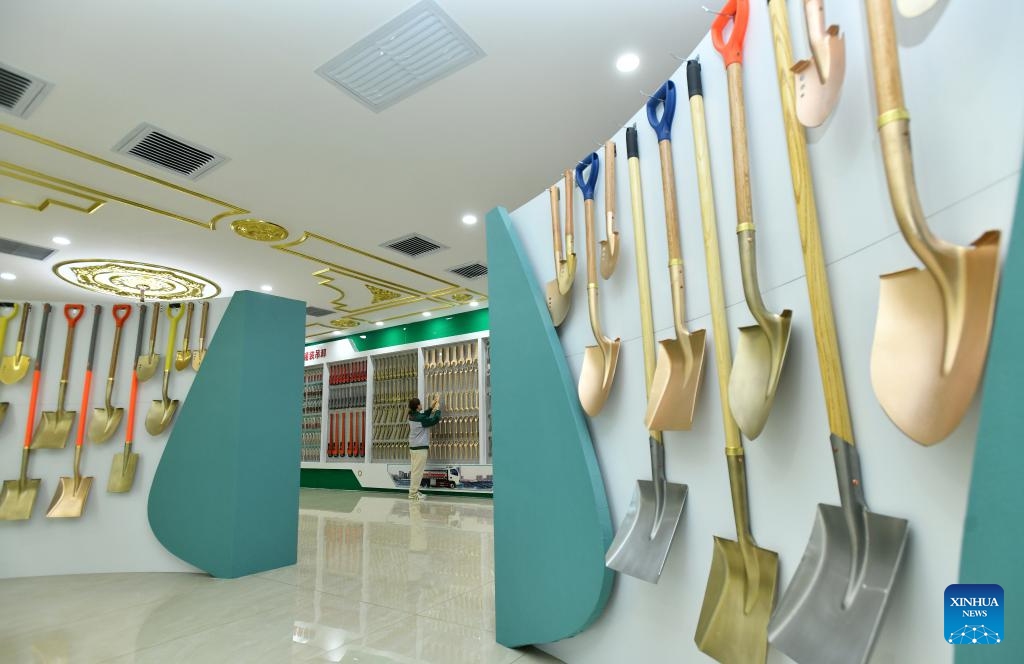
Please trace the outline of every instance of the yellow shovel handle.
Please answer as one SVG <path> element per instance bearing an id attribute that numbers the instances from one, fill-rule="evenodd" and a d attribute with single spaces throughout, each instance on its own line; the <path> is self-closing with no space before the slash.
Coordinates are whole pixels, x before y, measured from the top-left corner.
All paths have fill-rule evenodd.
<path id="1" fill-rule="evenodd" d="M 178 323 L 185 311 L 185 306 L 182 304 L 176 306 L 172 305 L 168 306 L 165 313 L 170 321 L 170 327 L 167 340 L 164 371 L 169 372 L 172 365 L 173 355 Z"/>

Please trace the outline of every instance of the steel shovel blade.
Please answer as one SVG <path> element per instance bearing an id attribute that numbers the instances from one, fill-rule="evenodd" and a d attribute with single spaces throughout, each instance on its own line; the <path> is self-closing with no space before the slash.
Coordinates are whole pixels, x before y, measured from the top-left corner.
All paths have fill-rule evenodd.
<path id="1" fill-rule="evenodd" d="M 553 280 L 546 283 L 545 287 L 545 291 L 547 306 L 554 326 L 558 327 L 564 322 L 570 308 L 571 300 L 570 296 L 561 292 L 557 281 Z"/>
<path id="2" fill-rule="evenodd" d="M 52 518 L 74 518 L 81 517 L 83 512 L 85 503 L 93 483 L 93 477 L 82 477 L 76 486 L 74 478 L 70 477 L 60 477 L 60 483 L 48 509 L 46 516 Z"/>
<path id="3" fill-rule="evenodd" d="M 779 315 L 772 315 L 765 326 L 754 325 L 741 328 L 738 347 L 729 379 L 729 403 L 732 415 L 743 433 L 750 439 L 754 439 L 762 432 L 772 408 L 790 338 L 792 314 L 790 310 L 785 310 Z"/>
<path id="4" fill-rule="evenodd" d="M 776 552 L 753 545 L 749 546 L 749 569 L 740 542 L 715 536 L 714 541 L 713 559 L 695 635 L 695 642 L 700 650 L 717 661 L 726 664 L 751 664 L 766 661 L 768 644 L 767 629 L 777 592 L 779 559 Z"/>
<path id="5" fill-rule="evenodd" d="M 689 430 L 692 426 L 697 394 L 701 383 L 706 345 L 706 330 L 699 330 L 678 338 L 659 341 L 655 372 L 652 380 L 645 419 L 645 426 L 650 430 L 662 431 L 671 430 Z"/>
<path id="6" fill-rule="evenodd" d="M 0 520 L 25 520 L 30 518 L 33 506 L 40 487 L 41 479 L 27 479 L 23 483 L 20 479 L 4 481 L 0 496 Z"/>
<path id="7" fill-rule="evenodd" d="M 110 439 L 119 427 L 124 414 L 124 409 L 119 407 L 110 409 L 102 408 L 95 408 L 93 416 L 89 421 L 88 432 L 88 436 L 90 441 L 95 444 L 103 443 Z"/>
<path id="8" fill-rule="evenodd" d="M 814 527 L 802 559 L 769 624 L 769 640 L 773 646 L 801 664 L 865 664 L 868 660 L 880 626 L 903 555 L 908 535 L 908 521 L 862 510 L 863 542 L 852 542 L 845 511 L 839 506 L 819 504 Z M 858 545 L 863 546 L 862 563 L 856 564 Z"/>
<path id="9" fill-rule="evenodd" d="M 139 382 L 145 382 L 154 376 L 158 368 L 160 356 L 156 353 L 139 357 L 137 363 L 136 372 Z"/>
<path id="10" fill-rule="evenodd" d="M 22 379 L 28 372 L 31 366 L 31 358 L 25 355 L 17 356 L 5 356 L 0 363 L 0 382 L 10 385 L 15 383 Z"/>
<path id="11" fill-rule="evenodd" d="M 43 411 L 31 443 L 31 449 L 61 449 L 66 446 L 66 442 L 75 421 L 76 411 Z"/>
<path id="12" fill-rule="evenodd" d="M 664 482 L 664 502 L 660 511 L 657 502 L 655 482 L 650 480 L 639 480 L 626 514 L 606 555 L 606 566 L 627 575 L 652 583 L 658 582 L 680 520 L 688 490 L 687 485 Z"/>
<path id="13" fill-rule="evenodd" d="M 871 358 L 871 379 L 876 396 L 888 416 L 903 432 L 920 444 L 931 445 L 945 439 L 959 424 L 972 402 L 983 372 L 992 328 L 998 277 L 999 232 L 983 234 L 964 255 L 966 281 L 962 314 L 953 321 L 959 328 L 955 334 L 947 335 L 945 310 L 940 290 L 931 274 L 920 268 L 882 275 L 879 306 Z M 956 343 L 947 372 L 944 366 L 946 343 Z"/>
<path id="14" fill-rule="evenodd" d="M 148 433 L 155 436 L 160 434 L 169 426 L 172 421 L 179 403 L 178 399 L 172 400 L 166 400 L 158 399 L 153 401 L 145 419 L 145 427 Z"/>
<path id="15" fill-rule="evenodd" d="M 126 450 L 115 455 L 112 464 L 108 484 L 107 491 L 111 493 L 121 493 L 128 492 L 132 488 L 135 477 L 138 462 L 139 454 L 132 452 L 126 446 Z"/>
<path id="16" fill-rule="evenodd" d="M 589 346 L 585 348 L 584 360 L 578 387 L 578 393 L 581 404 L 585 412 L 592 417 L 600 413 L 604 406 L 612 386 L 621 344 L 621 340 L 608 340 L 607 345 L 607 355 L 601 346 Z"/>

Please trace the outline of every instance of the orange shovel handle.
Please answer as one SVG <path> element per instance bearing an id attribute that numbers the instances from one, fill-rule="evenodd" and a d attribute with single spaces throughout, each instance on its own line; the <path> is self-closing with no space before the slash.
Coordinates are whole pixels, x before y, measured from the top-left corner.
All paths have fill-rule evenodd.
<path id="1" fill-rule="evenodd" d="M 713 22 L 711 29 L 713 44 L 716 49 L 722 56 L 726 67 L 732 64 L 742 63 L 743 45 L 749 21 L 749 0 L 729 0 Z M 728 40 L 724 39 L 723 33 L 730 22 L 734 22 Z"/>

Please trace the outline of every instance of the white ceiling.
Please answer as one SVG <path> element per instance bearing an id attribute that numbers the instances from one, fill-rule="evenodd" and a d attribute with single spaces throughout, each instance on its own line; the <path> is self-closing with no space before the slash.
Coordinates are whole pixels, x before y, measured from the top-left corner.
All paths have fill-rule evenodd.
<path id="1" fill-rule="evenodd" d="M 85 293 L 56 279 L 51 265 L 74 258 L 116 258 L 171 265 L 209 277 L 228 293 L 271 283 L 276 293 L 325 307 L 338 295 L 311 276 L 318 264 L 236 236 L 228 226 L 232 219 L 256 217 L 284 225 L 295 240 L 308 230 L 479 292 L 486 292 L 486 279 L 464 280 L 444 270 L 475 259 L 486 263 L 483 222 L 470 228 L 459 221 L 466 211 L 480 216 L 497 204 L 513 209 L 556 180 L 562 171 L 614 132 L 644 102 L 639 90 L 652 90 L 679 65 L 669 52 L 687 54 L 706 31 L 710 21 L 697 2 L 587 0 L 492 2 L 477 0 L 437 0 L 487 56 L 376 115 L 316 75 L 313 70 L 413 4 L 413 0 L 173 0 L 68 2 L 56 0 L 4 0 L 0 5 L 0 61 L 54 83 L 54 88 L 27 120 L 0 113 L 0 122 L 252 211 L 225 219 L 212 230 L 113 202 L 88 215 L 55 206 L 41 212 L 0 204 L 0 236 L 51 247 L 54 234 L 73 240 L 43 263 L 0 254 L 0 268 L 17 274 L 17 281 L 0 281 L 0 298 L 80 300 Z M 80 183 L 101 181 L 124 197 L 187 207 L 206 220 L 213 214 L 158 192 L 144 179 L 97 174 L 97 164 L 0 131 L 0 160 Z M 230 157 L 230 161 L 194 182 L 112 152 L 113 145 L 144 121 Z M 451 248 L 413 261 L 377 245 L 410 232 L 420 232 Z M 328 260 L 401 284 L 411 283 L 405 270 L 337 249 Z M 629 76 L 615 71 L 614 60 L 625 50 L 640 54 L 641 68 Z M 0 198 L 18 184 L 0 174 Z"/>

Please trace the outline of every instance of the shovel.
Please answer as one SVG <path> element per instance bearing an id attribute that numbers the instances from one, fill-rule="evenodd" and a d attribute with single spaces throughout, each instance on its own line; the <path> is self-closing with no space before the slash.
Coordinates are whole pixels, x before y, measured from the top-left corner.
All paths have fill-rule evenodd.
<path id="1" fill-rule="evenodd" d="M 176 412 L 179 402 L 168 398 L 168 386 L 171 369 L 178 323 L 184 312 L 184 306 L 180 304 L 173 304 L 168 306 L 167 313 L 170 323 L 165 354 L 162 390 L 162 398 L 153 401 L 146 417 L 145 424 L 146 430 L 153 436 L 159 435 L 169 426 Z"/>
<path id="2" fill-rule="evenodd" d="M 697 393 L 701 382 L 706 342 L 704 329 L 689 334 L 685 325 L 685 298 L 683 264 L 677 216 L 675 182 L 671 145 L 671 130 L 676 102 L 675 84 L 669 79 L 647 102 L 647 118 L 658 136 L 669 259 L 669 271 L 676 338 L 659 341 L 656 369 L 649 393 L 645 421 L 648 429 L 665 430 L 689 430 L 692 425 Z M 658 107 L 664 105 L 661 120 L 657 116 Z"/>
<path id="3" fill-rule="evenodd" d="M 604 192 L 605 196 L 606 240 L 600 241 L 601 253 L 600 271 L 603 279 L 608 280 L 615 271 L 619 253 L 619 235 L 615 228 L 615 192 L 616 186 L 615 171 L 616 147 L 614 141 L 607 141 L 604 146 L 605 168 Z"/>
<path id="4" fill-rule="evenodd" d="M 837 103 L 845 73 L 845 44 L 837 25 L 831 25 L 826 30 L 823 0 L 804 0 L 804 11 L 808 38 L 812 57 L 795 63 L 792 67 L 795 81 L 797 117 L 803 125 L 809 127 L 819 127 L 830 114 Z"/>
<path id="5" fill-rule="evenodd" d="M 687 485 L 667 482 L 665 474 L 665 454 L 661 431 L 649 431 L 649 444 L 653 480 L 639 480 L 626 514 L 605 557 L 607 567 L 651 583 L 657 583 L 678 527 L 687 494 Z M 626 138 L 638 287 L 640 303 L 646 391 L 650 392 L 655 374 L 655 342 L 640 171 L 638 154 L 637 131 L 635 127 L 627 128 Z"/>
<path id="6" fill-rule="evenodd" d="M 867 508 L 838 347 L 804 133 L 796 117 L 790 69 L 791 50 L 784 0 L 770 0 L 769 8 L 776 52 L 776 67 L 786 131 L 792 178 L 816 343 L 841 506 L 819 504 L 810 539 L 802 559 L 769 624 L 769 641 L 779 650 L 801 664 L 862 664 L 868 661 L 902 559 L 908 535 L 908 523 L 903 519 L 872 513 Z"/>
<path id="7" fill-rule="evenodd" d="M 67 330 L 63 364 L 59 386 L 56 411 L 43 411 L 31 445 L 33 449 L 61 449 L 65 447 L 67 439 L 75 420 L 76 411 L 66 411 L 64 407 L 76 324 L 84 314 L 84 305 L 78 304 L 66 304 L 64 308 L 64 313 L 68 326 Z"/>
<path id="8" fill-rule="evenodd" d="M 132 372 L 124 448 L 122 452 L 115 455 L 113 459 L 108 484 L 107 491 L 111 493 L 119 493 L 128 492 L 132 487 L 134 481 L 139 455 L 131 451 L 132 449 L 137 398 L 138 377 L 136 371 Z M 139 318 L 135 351 L 135 362 L 137 363 L 141 352 L 147 309 L 143 303 L 139 309 Z"/>
<path id="9" fill-rule="evenodd" d="M 209 301 L 203 301 L 202 306 L 199 341 L 199 348 L 193 352 L 192 359 L 192 367 L 194 371 L 198 372 L 206 353 L 206 335 L 209 310 Z"/>
<path id="10" fill-rule="evenodd" d="M 613 340 L 603 335 L 598 312 L 598 294 L 597 263 L 594 250 L 594 191 L 599 169 L 599 157 L 595 152 L 577 164 L 575 171 L 577 184 L 584 195 L 586 228 L 586 242 L 588 289 L 588 303 L 591 326 L 597 345 L 585 347 L 584 361 L 578 386 L 578 394 L 583 408 L 588 415 L 595 416 L 602 410 L 612 386 L 621 344 L 621 340 L 617 338 Z M 587 180 L 583 179 L 583 171 L 590 168 Z"/>
<path id="11" fill-rule="evenodd" d="M 762 431 L 772 407 L 790 336 L 792 312 L 787 309 L 778 314 L 769 311 L 764 304 L 757 278 L 755 232 L 752 210 L 742 75 L 742 51 L 749 13 L 749 0 L 731 0 L 713 22 L 711 31 L 714 45 L 723 58 L 727 72 L 733 154 L 738 238 L 743 288 L 747 305 L 757 324 L 740 328 L 739 344 L 729 384 L 729 400 L 733 415 L 741 430 L 750 439 L 756 438 Z M 734 23 L 727 43 L 723 37 L 723 32 L 730 21 Z"/>
<path id="12" fill-rule="evenodd" d="M 30 518 L 41 480 L 37 478 L 28 479 L 28 464 L 30 455 L 34 420 L 37 406 L 42 363 L 51 305 L 47 302 L 44 306 L 31 389 L 28 414 L 26 420 L 26 429 L 23 446 L 19 479 L 13 480 L 5 480 L 0 491 L 0 520 L 25 520 Z"/>
<path id="13" fill-rule="evenodd" d="M 131 313 L 131 305 L 119 304 L 114 306 L 112 312 L 115 323 L 115 334 L 112 348 L 105 393 L 105 407 L 94 409 L 92 419 L 89 424 L 88 435 L 91 442 L 95 444 L 106 442 L 116 431 L 120 424 L 124 413 L 124 408 L 114 408 L 111 403 L 112 394 L 114 385 L 122 330 L 122 326 Z"/>
<path id="14" fill-rule="evenodd" d="M 0 303 L 0 309 L 6 308 L 10 309 L 10 313 L 5 315 L 0 315 L 0 349 L 1 351 L 6 337 L 6 333 L 8 322 L 16 316 L 19 308 L 17 303 L 8 302 L 6 303 Z M 4 419 L 9 406 L 9 402 L 0 402 L 0 424 Z"/>
<path id="15" fill-rule="evenodd" d="M 717 227 L 699 61 L 687 61 L 687 77 L 708 281 L 719 389 L 726 442 L 725 448 L 737 540 L 714 537 L 713 559 L 695 635 L 695 641 L 701 651 L 720 662 L 748 663 L 765 661 L 767 654 L 767 625 L 775 602 L 779 562 L 777 553 L 757 546 L 751 532 L 742 438 L 728 406 L 728 377 L 731 371 L 731 355 L 719 250 Z"/>
<path id="16" fill-rule="evenodd" d="M 545 283 L 545 292 L 547 305 L 555 327 L 560 326 L 567 316 L 571 302 L 571 296 L 567 293 L 562 293 L 560 289 L 561 276 L 568 268 L 562 248 L 561 225 L 559 217 L 559 190 L 557 186 L 549 187 L 551 218 L 556 278 Z M 571 206 L 571 201 L 566 201 L 567 208 Z"/>
<path id="17" fill-rule="evenodd" d="M 28 316 L 32 306 L 27 302 L 22 305 L 22 314 L 14 356 L 4 356 L 0 362 L 0 382 L 10 385 L 18 382 L 27 374 L 31 364 L 31 357 L 22 354 L 23 343 L 26 331 Z"/>
<path id="18" fill-rule="evenodd" d="M 956 428 L 974 398 L 984 367 L 992 325 L 999 274 L 999 231 L 987 231 L 969 247 L 954 245 L 934 236 L 927 227 L 914 180 L 909 129 L 909 113 L 905 110 L 891 6 L 874 0 L 867 2 L 869 30 L 879 115 L 878 123 L 886 174 L 894 213 L 905 240 L 924 265 L 924 269 L 914 268 L 881 276 L 880 300 L 871 359 L 871 376 L 875 394 L 889 418 L 908 436 L 925 446 L 940 442 Z"/>
<path id="19" fill-rule="evenodd" d="M 192 325 L 192 318 L 194 310 L 194 302 L 188 302 L 186 306 L 186 316 L 185 331 L 182 344 L 182 349 L 177 352 L 175 356 L 174 364 L 176 371 L 182 371 L 190 366 L 192 357 L 192 353 L 189 348 Z"/>
<path id="20" fill-rule="evenodd" d="M 101 305 L 94 305 L 94 317 L 88 352 L 81 407 L 82 417 L 78 419 L 73 467 L 73 477 L 61 477 L 59 483 L 46 514 L 47 518 L 77 518 L 82 516 L 85 502 L 89 494 L 94 477 L 81 477 L 80 467 L 82 448 L 85 436 L 86 425 L 85 421 L 88 410 L 89 398 L 92 380 L 92 368 L 96 341 L 102 310 Z"/>
<path id="21" fill-rule="evenodd" d="M 151 325 L 148 352 L 147 354 L 139 357 L 136 363 L 136 371 L 140 383 L 148 380 L 155 374 L 159 361 L 159 355 L 155 353 L 155 347 L 160 311 L 160 304 L 156 303 L 153 315 L 153 319 Z M 172 338 L 172 350 L 173 348 L 173 336 Z"/>

